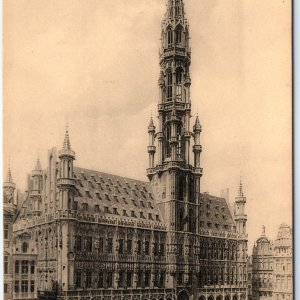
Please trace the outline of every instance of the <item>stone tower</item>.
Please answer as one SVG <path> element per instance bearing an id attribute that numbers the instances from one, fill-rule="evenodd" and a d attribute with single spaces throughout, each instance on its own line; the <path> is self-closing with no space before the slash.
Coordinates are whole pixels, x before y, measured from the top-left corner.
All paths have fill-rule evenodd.
<path id="1" fill-rule="evenodd" d="M 241 235 L 246 235 L 246 228 L 247 216 L 245 212 L 246 198 L 244 195 L 242 181 L 240 181 L 240 183 L 237 197 L 235 198 L 234 209 L 234 217 L 236 224 L 236 231 Z"/>
<path id="2" fill-rule="evenodd" d="M 59 193 L 59 205 L 60 217 L 57 228 L 59 245 L 58 252 L 58 260 L 57 277 L 60 288 L 64 291 L 73 286 L 74 281 L 73 277 L 74 271 L 74 267 L 72 237 L 72 232 L 74 232 L 74 220 L 72 216 L 72 212 L 75 208 L 74 200 L 75 190 L 75 183 L 73 167 L 73 162 L 75 159 L 75 153 L 71 148 L 68 126 L 67 125 L 62 149 L 59 151 L 58 156 L 60 158 L 57 177 L 57 185 Z"/>
<path id="3" fill-rule="evenodd" d="M 191 53 L 189 45 L 189 25 L 185 16 L 183 0 L 168 0 L 167 9 L 162 25 L 162 41 L 160 53 L 160 71 L 159 82 L 160 97 L 158 103 L 158 119 L 157 132 L 151 117 L 148 129 L 149 137 L 149 166 L 147 174 L 152 186 L 154 194 L 168 231 L 169 237 L 168 245 L 169 249 L 170 273 L 168 280 L 170 287 L 176 286 L 175 274 L 182 273 L 187 286 L 192 286 L 193 277 L 189 268 L 188 256 L 196 255 L 198 245 L 196 240 L 190 238 L 191 234 L 199 233 L 200 199 L 200 178 L 202 174 L 202 168 L 200 168 L 200 157 L 201 149 L 200 140 L 201 126 L 198 116 L 192 132 L 190 124 L 191 112 L 190 88 L 191 82 L 189 71 L 191 60 Z M 185 260 L 185 270 L 178 270 L 181 259 Z M 192 151 L 194 152 L 194 159 L 190 159 Z M 194 140 L 194 145 L 191 149 L 191 140 Z"/>
<path id="4" fill-rule="evenodd" d="M 237 251 L 238 249 L 237 262 L 237 281 L 240 286 L 246 288 L 247 286 L 247 252 L 248 248 L 247 246 L 248 236 L 246 228 L 247 216 L 245 211 L 246 201 L 246 197 L 244 196 L 243 189 L 242 180 L 240 180 L 240 183 L 237 197 L 235 197 L 234 210 L 234 218 L 236 226 L 236 231 L 238 235 L 238 239 L 237 241 L 238 245 Z"/>
<path id="5" fill-rule="evenodd" d="M 147 173 L 157 197 L 161 211 L 170 231 L 177 231 L 198 232 L 194 222 L 197 218 L 197 206 L 200 190 L 200 179 L 202 172 L 200 165 L 200 156 L 201 150 L 200 141 L 201 125 L 197 116 L 192 133 L 190 127 L 191 110 L 190 91 L 191 80 L 189 73 L 189 68 L 191 60 L 191 54 L 189 46 L 189 33 L 188 22 L 185 16 L 183 2 L 179 0 L 173 1 L 169 0 L 167 6 L 167 12 L 162 23 L 162 48 L 160 52 L 160 65 L 161 71 L 159 80 L 160 96 L 158 107 L 158 128 L 157 133 L 152 118 L 148 127 L 149 139 L 149 166 Z M 190 145 L 192 137 L 196 143 L 192 150 Z M 191 149 L 194 153 L 194 160 L 190 159 Z M 157 152 L 155 144 L 157 144 Z"/>
<path id="6" fill-rule="evenodd" d="M 59 209 L 63 211 L 72 210 L 74 206 L 74 195 L 75 181 L 73 173 L 73 162 L 75 159 L 75 152 L 71 149 L 70 138 L 69 139 L 68 125 L 66 129 L 63 145 L 63 148 L 59 152 L 59 157 L 60 161 L 59 172 L 58 176 L 57 185 L 59 189 Z"/>

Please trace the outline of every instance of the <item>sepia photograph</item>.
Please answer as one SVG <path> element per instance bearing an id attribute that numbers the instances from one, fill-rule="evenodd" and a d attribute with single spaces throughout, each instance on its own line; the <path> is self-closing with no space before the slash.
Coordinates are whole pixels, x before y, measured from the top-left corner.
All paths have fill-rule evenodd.
<path id="1" fill-rule="evenodd" d="M 7 300 L 294 300 L 294 287 L 292 117 L 292 0 L 286 0 L 59 0 L 3 0 L 3 225 L 3 285 L 2 296 Z"/>

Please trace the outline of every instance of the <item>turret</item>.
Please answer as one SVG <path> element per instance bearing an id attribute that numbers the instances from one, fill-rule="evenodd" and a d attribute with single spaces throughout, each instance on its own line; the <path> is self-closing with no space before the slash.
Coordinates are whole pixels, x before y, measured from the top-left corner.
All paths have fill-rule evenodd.
<path id="1" fill-rule="evenodd" d="M 9 206 L 13 207 L 14 205 L 14 198 L 16 187 L 15 182 L 14 184 L 13 180 L 10 167 L 9 165 L 8 169 L 6 179 L 3 184 L 3 188 L 4 196 L 3 198 L 4 206 Z"/>
<path id="2" fill-rule="evenodd" d="M 57 185 L 59 189 L 60 209 L 63 210 L 69 210 L 73 209 L 74 205 L 74 195 L 75 181 L 73 173 L 73 162 L 75 159 L 75 152 L 71 148 L 70 139 L 68 129 L 68 125 L 66 130 L 62 149 L 59 152 L 59 157 L 60 161 L 59 168 L 59 176 L 57 181 Z"/>
<path id="3" fill-rule="evenodd" d="M 240 180 L 240 183 L 237 197 L 235 198 L 234 209 L 234 217 L 236 224 L 237 232 L 242 235 L 246 235 L 246 230 L 247 214 L 246 216 L 245 211 L 246 197 L 244 196 L 243 189 L 242 180 Z"/>
<path id="4" fill-rule="evenodd" d="M 32 172 L 31 175 L 31 181 L 32 183 L 30 193 L 30 199 L 31 205 L 30 207 L 32 211 L 30 212 L 34 215 L 40 215 L 41 213 L 42 197 L 41 192 L 42 194 L 43 184 L 43 173 L 41 165 L 39 158 L 38 157 L 35 168 Z"/>
<path id="5" fill-rule="evenodd" d="M 156 147 L 154 146 L 155 132 L 155 128 L 152 117 L 151 115 L 150 122 L 148 127 L 149 139 L 149 144 L 148 148 L 149 158 L 149 168 L 153 168 L 154 166 L 154 156 L 156 151 Z"/>
<path id="6" fill-rule="evenodd" d="M 193 128 L 194 134 L 194 144 L 193 148 L 194 156 L 194 164 L 196 168 L 200 168 L 200 155 L 202 150 L 202 146 L 200 144 L 200 136 L 202 129 L 199 119 L 199 118 L 197 115 L 195 122 L 195 124 Z"/>

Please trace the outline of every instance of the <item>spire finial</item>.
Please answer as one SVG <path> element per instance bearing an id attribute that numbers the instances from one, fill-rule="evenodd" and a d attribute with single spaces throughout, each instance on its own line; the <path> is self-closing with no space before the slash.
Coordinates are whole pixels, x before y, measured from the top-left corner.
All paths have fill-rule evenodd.
<path id="1" fill-rule="evenodd" d="M 239 190 L 238 195 L 239 197 L 243 197 L 243 190 L 242 177 L 240 173 L 240 179 Z"/>
<path id="2" fill-rule="evenodd" d="M 37 171 L 41 171 L 42 170 L 39 156 L 39 152 L 38 150 L 37 157 L 37 158 L 35 170 Z"/>
<path id="3" fill-rule="evenodd" d="M 70 141 L 68 128 L 69 128 L 68 122 L 66 122 L 66 129 L 63 145 L 63 149 L 66 149 L 71 150 L 71 146 Z"/>
<path id="4" fill-rule="evenodd" d="M 265 225 L 262 225 L 262 236 L 266 236 L 265 231 Z"/>
<path id="5" fill-rule="evenodd" d="M 148 132 L 155 132 L 155 128 L 152 115 L 152 111 L 151 110 L 151 115 L 149 124 L 148 128 Z"/>
<path id="6" fill-rule="evenodd" d="M 6 180 L 6 182 L 10 183 L 14 183 L 13 182 L 11 171 L 10 164 L 10 159 L 9 157 L 8 170 Z"/>

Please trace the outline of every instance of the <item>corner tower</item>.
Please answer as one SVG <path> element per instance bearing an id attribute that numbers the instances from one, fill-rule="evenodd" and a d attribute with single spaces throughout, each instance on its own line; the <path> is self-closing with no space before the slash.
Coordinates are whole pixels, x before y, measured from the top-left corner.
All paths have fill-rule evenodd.
<path id="1" fill-rule="evenodd" d="M 189 70 L 191 62 L 191 53 L 189 45 L 189 25 L 185 16 L 183 0 L 168 0 L 166 13 L 162 25 L 162 41 L 159 60 L 160 68 L 159 85 L 160 95 L 158 103 L 158 124 L 156 132 L 152 119 L 148 128 L 150 141 L 148 149 L 149 155 L 149 167 L 146 172 L 152 184 L 157 201 L 169 231 L 198 232 L 197 223 L 200 192 L 200 178 L 202 174 L 202 168 L 200 168 L 200 154 L 201 150 L 200 141 L 201 126 L 198 116 L 192 133 L 190 128 L 191 110 L 190 88 L 191 82 Z M 191 140 L 196 141 L 193 150 L 195 159 L 191 159 Z"/>
<path id="2" fill-rule="evenodd" d="M 70 140 L 69 136 L 68 127 L 67 125 L 63 144 L 63 148 L 59 152 L 60 165 L 59 170 L 59 174 L 57 183 L 59 190 L 59 197 L 60 201 L 59 205 L 59 209 L 64 211 L 68 210 L 72 210 L 74 206 L 74 199 L 75 181 L 73 171 L 73 162 L 75 159 L 75 152 L 71 148 Z"/>

